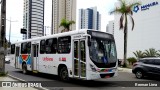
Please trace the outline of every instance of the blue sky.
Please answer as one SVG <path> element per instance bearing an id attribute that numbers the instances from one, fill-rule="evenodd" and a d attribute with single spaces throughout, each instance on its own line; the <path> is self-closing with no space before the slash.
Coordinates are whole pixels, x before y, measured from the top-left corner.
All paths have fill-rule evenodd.
<path id="1" fill-rule="evenodd" d="M 6 18 L 9 19 L 10 19 L 11 16 L 12 21 L 18 21 L 16 22 L 12 22 L 11 35 L 11 41 L 13 42 L 19 40 L 20 42 L 22 35 L 20 33 L 20 28 L 24 27 L 23 26 L 23 0 L 6 0 L 7 2 L 7 14 Z M 102 31 L 106 31 L 106 26 L 108 22 L 109 21 L 114 19 L 113 16 L 114 15 L 110 16 L 108 12 L 114 8 L 114 3 L 118 0 L 77 0 L 77 21 L 78 19 L 78 9 L 84 8 L 84 9 L 86 8 L 93 7 L 97 6 L 97 10 L 100 12 L 101 16 L 101 27 Z M 53 0 L 45 0 L 45 21 L 44 19 L 45 26 L 51 26 L 51 1 Z M 8 40 L 10 22 L 8 21 L 6 21 L 7 26 L 6 29 L 7 38 Z M 49 27 L 48 30 L 49 32 Z M 78 27 L 78 24 L 77 25 Z"/>

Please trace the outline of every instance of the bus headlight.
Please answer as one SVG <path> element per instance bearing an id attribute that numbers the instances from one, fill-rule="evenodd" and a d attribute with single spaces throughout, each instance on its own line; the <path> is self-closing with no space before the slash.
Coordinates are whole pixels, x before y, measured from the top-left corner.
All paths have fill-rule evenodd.
<path id="1" fill-rule="evenodd" d="M 94 73 L 95 72 L 97 71 L 95 67 L 91 64 L 90 63 L 90 67 Z"/>

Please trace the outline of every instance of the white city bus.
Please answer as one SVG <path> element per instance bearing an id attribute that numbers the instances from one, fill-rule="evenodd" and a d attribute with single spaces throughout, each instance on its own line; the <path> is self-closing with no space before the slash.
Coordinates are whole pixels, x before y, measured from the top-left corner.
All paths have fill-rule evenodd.
<path id="1" fill-rule="evenodd" d="M 90 80 L 102 78 L 107 78 L 112 77 L 117 75 L 117 70 L 118 62 L 116 52 L 116 47 L 113 35 L 103 32 L 91 30 L 81 30 L 77 31 L 73 31 L 56 34 L 48 36 L 39 37 L 18 42 L 12 44 L 11 47 L 11 65 L 18 69 L 22 69 L 23 74 L 28 72 L 26 71 L 33 71 L 51 74 L 57 75 L 63 80 L 68 80 L 68 78 L 74 78 L 79 79 Z"/>

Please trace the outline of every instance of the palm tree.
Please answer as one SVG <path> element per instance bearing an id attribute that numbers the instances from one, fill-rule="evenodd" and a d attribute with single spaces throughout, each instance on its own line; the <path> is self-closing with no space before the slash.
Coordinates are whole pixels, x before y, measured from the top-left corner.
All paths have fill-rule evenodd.
<path id="1" fill-rule="evenodd" d="M 62 19 L 59 27 L 62 27 L 60 26 L 64 27 L 64 31 L 63 29 L 62 32 L 69 31 L 70 29 L 70 25 L 75 24 L 75 21 L 69 21 L 65 19 Z"/>
<path id="2" fill-rule="evenodd" d="M 131 3 L 131 4 L 125 2 L 127 1 L 123 0 L 119 0 L 120 6 L 121 7 L 116 7 L 112 12 L 111 10 L 110 14 L 115 14 L 113 13 L 117 14 L 116 13 L 121 15 L 120 20 L 120 28 L 118 29 L 124 29 L 124 62 L 123 66 L 126 67 L 127 63 L 126 65 L 127 50 L 127 41 L 128 27 L 128 18 L 126 17 L 130 17 L 130 18 L 132 22 L 132 31 L 134 28 L 134 21 L 132 17 L 133 14 L 132 9 L 135 5 L 140 5 L 140 3 L 138 2 Z"/>
<path id="3" fill-rule="evenodd" d="M 139 50 L 140 51 L 133 52 L 133 53 L 136 57 L 137 59 L 142 58 L 144 57 L 144 53 L 143 52 Z"/>
<path id="4" fill-rule="evenodd" d="M 158 50 L 157 56 L 160 57 L 160 50 Z"/>
<path id="5" fill-rule="evenodd" d="M 150 50 L 145 50 L 144 54 L 146 58 L 147 57 L 157 57 L 159 55 L 158 51 L 157 51 L 153 48 L 148 49 Z"/>

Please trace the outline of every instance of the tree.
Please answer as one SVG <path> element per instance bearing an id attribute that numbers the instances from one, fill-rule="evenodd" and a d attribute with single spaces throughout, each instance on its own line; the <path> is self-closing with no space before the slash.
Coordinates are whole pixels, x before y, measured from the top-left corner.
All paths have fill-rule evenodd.
<path id="1" fill-rule="evenodd" d="M 160 50 L 158 50 L 157 56 L 160 57 Z"/>
<path id="2" fill-rule="evenodd" d="M 128 17 L 130 17 L 132 24 L 132 31 L 134 28 L 134 19 L 132 17 L 133 14 L 132 9 L 135 5 L 140 5 L 140 3 L 139 2 L 135 2 L 130 4 L 131 3 L 126 3 L 126 1 L 124 0 L 119 0 L 120 6 L 121 7 L 116 7 L 112 12 L 111 10 L 110 14 L 120 14 L 121 15 L 120 20 L 120 25 L 119 29 L 123 29 L 124 31 L 124 62 L 123 66 L 126 67 L 126 63 L 127 53 L 127 42 L 128 28 Z"/>
<path id="3" fill-rule="evenodd" d="M 64 31 L 63 29 L 62 32 L 65 32 L 70 30 L 70 25 L 75 24 L 75 21 L 69 21 L 65 19 L 62 19 L 59 27 L 62 27 L 60 26 L 64 27 Z"/>
<path id="4" fill-rule="evenodd" d="M 133 53 L 137 59 L 142 58 L 144 58 L 144 52 L 143 52 L 139 50 L 140 51 L 133 52 Z"/>
<path id="5" fill-rule="evenodd" d="M 136 61 L 137 62 L 136 58 L 132 57 L 130 57 L 126 60 L 128 60 L 129 64 L 133 65 Z"/>
<path id="6" fill-rule="evenodd" d="M 151 48 L 147 50 L 146 49 L 144 53 L 145 57 L 157 57 L 159 55 L 158 51 L 157 51 L 153 48 Z"/>

